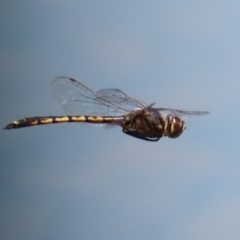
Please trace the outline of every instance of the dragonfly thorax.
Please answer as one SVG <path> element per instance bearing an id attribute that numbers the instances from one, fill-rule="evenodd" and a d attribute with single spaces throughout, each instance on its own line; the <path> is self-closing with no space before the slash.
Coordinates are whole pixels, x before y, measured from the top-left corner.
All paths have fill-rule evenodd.
<path id="1" fill-rule="evenodd" d="M 183 120 L 176 116 L 171 116 L 171 114 L 168 118 L 166 129 L 166 135 L 170 138 L 175 138 L 179 137 L 186 128 L 186 126 Z"/>

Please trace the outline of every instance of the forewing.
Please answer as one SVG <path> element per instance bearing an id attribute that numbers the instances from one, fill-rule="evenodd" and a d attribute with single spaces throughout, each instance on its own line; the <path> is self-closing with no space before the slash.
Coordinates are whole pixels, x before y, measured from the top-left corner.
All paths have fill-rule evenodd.
<path id="1" fill-rule="evenodd" d="M 74 79 L 66 77 L 57 77 L 51 82 L 52 87 L 52 91 L 55 96 L 62 106 L 65 111 L 68 115 L 81 115 L 104 116 L 113 116 L 126 114 L 129 110 L 123 106 L 122 106 L 116 102 L 111 102 L 111 99 L 104 99 L 102 95 L 97 94 L 89 88 L 83 84 Z"/>
<path id="2" fill-rule="evenodd" d="M 164 112 L 168 113 L 166 114 L 171 114 L 176 115 L 180 117 L 196 116 L 199 116 L 209 114 L 209 112 L 207 111 L 187 111 L 174 109 L 166 108 L 157 108 L 157 110 Z"/>

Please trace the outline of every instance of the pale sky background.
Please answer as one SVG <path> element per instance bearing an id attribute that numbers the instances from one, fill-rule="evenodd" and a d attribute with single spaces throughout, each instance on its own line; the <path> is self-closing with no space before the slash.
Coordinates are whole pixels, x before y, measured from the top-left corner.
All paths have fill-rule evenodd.
<path id="1" fill-rule="evenodd" d="M 209 116 L 187 118 L 188 129 L 182 136 L 176 139 L 163 138 L 157 143 L 142 141 L 123 134 L 119 128 L 90 127 L 84 124 L 66 124 L 42 126 L 7 131 L 1 130 L 0 139 L 0 240 L 31 239 L 63 240 L 67 239 L 128 240 L 213 240 L 240 240 L 240 114 L 239 110 L 240 94 L 240 1 L 113 1 L 75 1 L 58 1 L 54 0 L 26 1 L 3 0 L 0 4 L 0 91 L 1 127 L 15 120 L 33 116 L 64 115 L 64 111 L 51 92 L 50 81 L 56 76 L 66 76 L 78 79 L 96 91 L 108 87 L 117 87 L 134 97 L 149 103 L 156 102 L 157 107 L 168 107 L 186 110 L 210 110 Z"/>

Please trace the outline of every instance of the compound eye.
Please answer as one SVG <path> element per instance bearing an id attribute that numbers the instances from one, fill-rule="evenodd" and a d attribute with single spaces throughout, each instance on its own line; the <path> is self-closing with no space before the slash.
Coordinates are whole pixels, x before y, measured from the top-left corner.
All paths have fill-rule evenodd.
<path id="1" fill-rule="evenodd" d="M 170 136 L 168 137 L 174 138 L 178 137 L 186 128 L 186 124 L 185 126 L 184 121 L 177 117 L 173 117 L 172 120 L 171 125 Z"/>

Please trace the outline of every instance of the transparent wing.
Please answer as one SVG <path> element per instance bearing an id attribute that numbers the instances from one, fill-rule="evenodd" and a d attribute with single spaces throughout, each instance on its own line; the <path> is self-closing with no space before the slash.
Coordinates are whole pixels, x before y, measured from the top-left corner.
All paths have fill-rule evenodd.
<path id="1" fill-rule="evenodd" d="M 98 97 L 99 95 L 103 98 L 109 100 L 109 101 L 120 105 L 130 110 L 134 110 L 137 108 L 143 108 L 147 107 L 147 104 L 141 101 L 132 98 L 122 91 L 118 89 L 112 88 L 108 88 L 110 89 L 103 89 L 97 92 Z"/>
<path id="2" fill-rule="evenodd" d="M 193 116 L 197 116 L 209 114 L 209 112 L 205 111 L 187 111 L 174 109 L 166 108 L 157 108 L 155 109 L 159 111 L 166 112 L 167 114 L 171 114 L 176 115 L 182 117 Z"/>
<path id="3" fill-rule="evenodd" d="M 66 77 L 56 77 L 52 82 L 52 91 L 55 96 L 60 103 L 67 114 L 72 115 L 81 115 L 104 116 L 111 116 L 122 115 L 132 111 L 132 107 L 143 107 L 146 106 L 142 103 L 129 97 L 121 91 L 117 89 L 105 89 L 101 90 L 96 93 L 89 88 L 83 84 L 79 82 L 74 79 Z"/>

